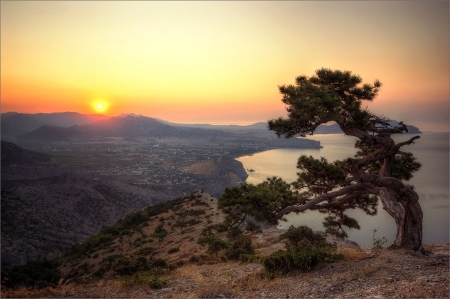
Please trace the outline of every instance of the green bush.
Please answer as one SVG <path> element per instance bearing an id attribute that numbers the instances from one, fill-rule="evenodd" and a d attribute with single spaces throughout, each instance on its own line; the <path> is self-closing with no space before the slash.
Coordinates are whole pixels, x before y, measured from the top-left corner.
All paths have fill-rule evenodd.
<path id="1" fill-rule="evenodd" d="M 153 259 L 149 261 L 149 263 L 151 267 L 160 268 L 165 268 L 167 267 L 167 263 L 164 259 L 158 258 L 157 259 Z"/>
<path id="2" fill-rule="evenodd" d="M 243 255 L 254 255 L 255 251 L 253 246 L 252 245 L 250 237 L 244 235 L 240 235 L 235 239 L 227 249 L 225 253 L 226 257 L 229 259 L 236 260 L 240 260 L 242 254 Z"/>
<path id="3" fill-rule="evenodd" d="M 264 268 L 273 276 L 284 275 L 288 273 L 297 271 L 302 272 L 308 272 L 321 262 L 333 262 L 344 259 L 342 255 L 334 253 L 330 248 L 319 248 L 309 245 L 308 246 L 293 248 L 285 251 L 281 250 L 275 252 L 265 259 L 263 261 Z"/>
<path id="4" fill-rule="evenodd" d="M 222 222 L 223 223 L 220 223 L 213 225 L 213 229 L 217 231 L 218 232 L 224 232 L 228 230 L 229 226 L 226 224 Z"/>
<path id="5" fill-rule="evenodd" d="M 238 226 L 234 226 L 230 228 L 227 234 L 227 238 L 231 240 L 234 240 L 243 235 L 243 232 Z"/>
<path id="6" fill-rule="evenodd" d="M 279 250 L 262 261 L 265 268 L 270 274 L 272 276 L 283 275 L 288 273 L 297 271 L 302 272 L 310 272 L 317 264 L 325 262 L 333 262 L 344 259 L 342 255 L 336 253 L 337 246 L 326 242 L 326 237 L 322 234 L 313 232 L 311 228 L 304 226 L 296 227 L 290 226 L 288 230 L 280 236 L 280 240 L 287 240 L 287 251 Z"/>
<path id="7" fill-rule="evenodd" d="M 291 225 L 288 230 L 284 233 L 280 235 L 279 240 L 287 240 L 288 247 L 296 247 L 300 246 L 311 245 L 317 247 L 332 247 L 333 245 L 326 242 L 326 238 L 325 235 L 318 233 L 314 233 L 310 227 L 304 226 L 295 227 Z"/>
<path id="8" fill-rule="evenodd" d="M 208 245 L 208 247 L 207 252 L 212 255 L 214 252 L 217 257 L 217 255 L 220 250 L 228 248 L 229 244 L 229 243 L 217 237 L 213 236 L 210 236 L 206 237 L 199 237 L 198 242 L 199 244 L 203 246 Z"/>
<path id="9" fill-rule="evenodd" d="M 158 238 L 160 242 L 166 237 L 168 233 L 166 229 L 164 229 L 164 226 L 161 222 L 155 229 L 154 233 L 152 235 L 153 237 Z"/>
<path id="10" fill-rule="evenodd" d="M 148 270 L 150 268 L 148 262 L 146 258 L 142 256 L 139 256 L 135 258 L 122 256 L 119 256 L 114 260 L 113 265 L 113 270 L 120 275 L 131 275 L 137 272 L 142 271 Z"/>

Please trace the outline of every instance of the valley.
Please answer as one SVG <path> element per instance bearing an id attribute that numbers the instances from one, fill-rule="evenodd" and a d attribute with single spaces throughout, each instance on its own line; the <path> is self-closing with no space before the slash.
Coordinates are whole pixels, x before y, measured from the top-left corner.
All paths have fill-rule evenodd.
<path id="1" fill-rule="evenodd" d="M 2 141 L 2 204 L 2 267 L 22 265 L 29 261 L 56 256 L 71 246 L 98 232 L 104 225 L 110 225 L 130 213 L 151 205 L 179 197 L 196 190 L 204 190 L 214 196 L 219 196 L 226 187 L 235 186 L 244 182 L 248 175 L 240 162 L 234 158 L 280 147 L 294 147 L 315 148 L 320 147 L 320 143 L 312 140 L 279 141 L 266 129 L 258 128 L 235 133 L 212 129 L 186 128 L 176 128 L 147 117 L 131 116 L 104 118 L 74 114 L 27 115 L 8 114 L 2 120 L 2 137 L 15 143 Z M 74 131 L 79 132 L 83 126 L 83 133 L 73 135 Z M 54 127 L 54 123 L 65 127 Z"/>

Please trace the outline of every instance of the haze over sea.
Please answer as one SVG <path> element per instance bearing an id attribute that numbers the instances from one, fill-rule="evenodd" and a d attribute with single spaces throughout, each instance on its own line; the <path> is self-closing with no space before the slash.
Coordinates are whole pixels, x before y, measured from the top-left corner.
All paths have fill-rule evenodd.
<path id="1" fill-rule="evenodd" d="M 422 167 L 407 184 L 413 185 L 420 198 L 420 203 L 424 213 L 423 222 L 423 244 L 440 243 L 449 243 L 449 132 L 423 132 L 414 144 L 402 147 L 402 151 L 411 152 L 422 163 Z M 298 169 L 296 167 L 298 157 L 302 155 L 311 155 L 316 158 L 324 157 L 329 161 L 338 160 L 353 156 L 356 152 L 354 145 L 355 138 L 341 134 L 328 134 L 326 135 L 314 135 L 308 138 L 320 141 L 323 148 L 319 150 L 303 149 L 282 149 L 272 150 L 238 158 L 243 164 L 246 170 L 252 169 L 256 172 L 250 172 L 246 182 L 256 184 L 271 176 L 278 176 L 288 182 L 296 181 Z M 381 202 L 378 203 L 378 213 L 375 217 L 367 215 L 361 210 L 350 210 L 347 214 L 357 219 L 360 225 L 360 230 L 347 230 L 350 239 L 356 242 L 362 247 L 373 247 L 373 229 L 378 229 L 375 236 L 379 238 L 385 237 L 391 245 L 395 239 L 396 231 L 394 219 L 383 210 Z M 291 225 L 297 226 L 306 225 L 315 230 L 324 230 L 322 223 L 327 214 L 322 214 L 315 211 L 308 211 L 297 215 L 293 213 L 287 215 L 288 222 L 280 221 L 279 228 L 287 228 Z M 410 134 L 392 136 L 397 143 L 406 140 L 416 135 Z"/>

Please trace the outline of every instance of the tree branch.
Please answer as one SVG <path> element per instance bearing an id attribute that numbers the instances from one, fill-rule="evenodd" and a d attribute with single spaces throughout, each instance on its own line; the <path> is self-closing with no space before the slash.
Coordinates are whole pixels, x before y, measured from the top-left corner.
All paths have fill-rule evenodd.
<path id="1" fill-rule="evenodd" d="M 315 207 L 318 209 L 329 208 L 333 208 L 342 207 L 344 204 L 349 202 L 359 196 L 370 194 L 367 192 L 354 192 L 356 193 L 347 194 L 344 196 L 335 201 L 318 205 Z"/>
<path id="2" fill-rule="evenodd" d="M 405 145 L 409 145 L 414 143 L 414 139 L 415 140 L 420 138 L 420 136 L 415 136 L 410 139 L 406 141 L 396 144 L 397 149 L 398 149 L 403 146 Z"/>
<path id="3" fill-rule="evenodd" d="M 311 200 L 304 204 L 299 206 L 293 205 L 295 206 L 289 206 L 283 209 L 277 213 L 278 218 L 280 218 L 284 215 L 288 214 L 292 212 L 302 212 L 309 209 L 313 209 L 318 203 L 325 201 L 330 200 L 339 196 L 346 195 L 351 192 L 357 191 L 363 189 L 363 185 L 358 184 L 348 186 L 336 191 L 320 195 Z"/>

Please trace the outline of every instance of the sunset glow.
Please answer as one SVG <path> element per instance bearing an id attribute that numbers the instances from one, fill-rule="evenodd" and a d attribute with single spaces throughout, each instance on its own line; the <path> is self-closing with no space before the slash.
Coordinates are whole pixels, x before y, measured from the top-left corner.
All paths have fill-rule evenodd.
<path id="1" fill-rule="evenodd" d="M 96 99 L 92 104 L 93 110 L 94 113 L 107 114 L 108 106 L 109 106 L 107 102 L 103 99 Z"/>
<path id="2" fill-rule="evenodd" d="M 278 89 L 280 85 L 293 84 L 298 75 L 313 75 L 315 70 L 324 67 L 351 71 L 370 83 L 377 79 L 384 83 L 377 100 L 367 105 L 375 112 L 422 127 L 448 130 L 449 72 L 449 3 L 445 1 L 309 1 L 190 2 L 138 1 L 134 2 L 1 1 L 1 112 L 13 111 L 27 113 L 72 111 L 83 113 L 97 113 L 114 116 L 123 113 L 137 113 L 174 122 L 221 123 L 249 123 L 268 120 L 286 114 Z"/>

